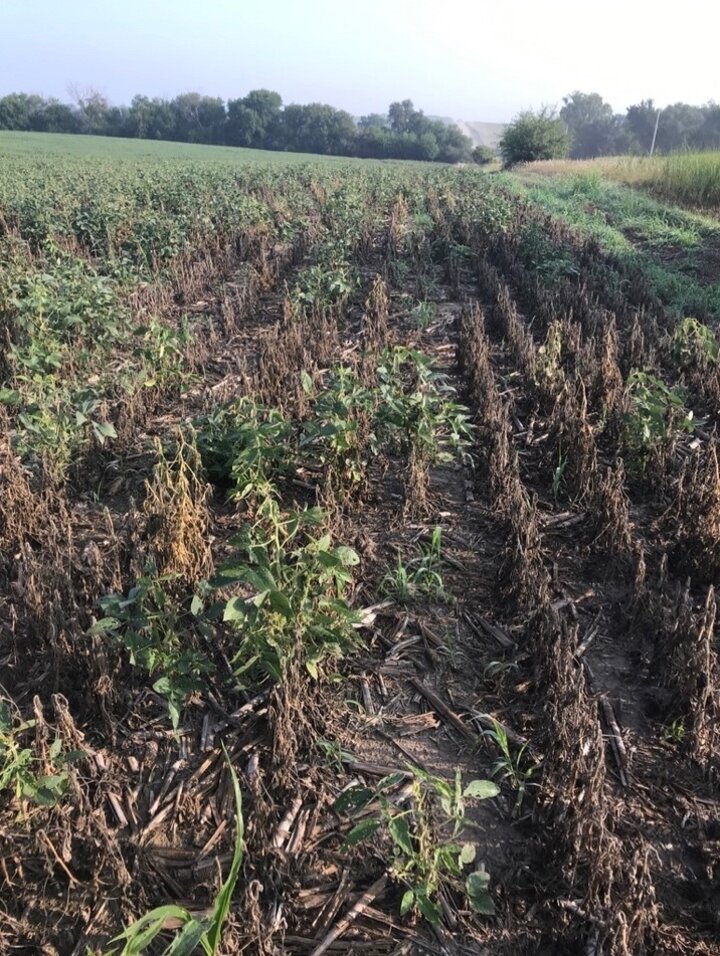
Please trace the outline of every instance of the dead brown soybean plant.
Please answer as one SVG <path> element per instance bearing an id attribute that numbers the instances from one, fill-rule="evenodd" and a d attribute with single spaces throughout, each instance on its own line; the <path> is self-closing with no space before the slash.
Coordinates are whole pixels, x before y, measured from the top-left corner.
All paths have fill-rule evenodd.
<path id="1" fill-rule="evenodd" d="M 674 604 L 660 609 L 664 616 L 664 627 L 658 628 L 658 642 L 654 650 L 655 665 L 664 681 L 675 693 L 677 709 L 682 719 L 687 721 L 686 728 L 691 752 L 703 768 L 717 776 L 720 772 L 717 749 L 720 742 L 720 662 L 715 644 L 715 623 L 717 612 L 715 589 L 709 586 L 703 608 L 696 612 L 687 587 L 679 594 Z"/>
<path id="2" fill-rule="evenodd" d="M 387 285 L 380 276 L 376 276 L 370 293 L 366 301 L 363 319 L 363 345 L 366 350 L 375 351 L 381 350 L 387 343 L 389 327 L 388 328 L 389 298 Z"/>
<path id="3" fill-rule="evenodd" d="M 143 511 L 146 518 L 146 531 L 150 552 L 160 573 L 179 576 L 191 584 L 209 576 L 213 568 L 210 540 L 210 517 L 208 507 L 210 487 L 203 479 L 202 461 L 197 450 L 194 432 L 178 429 L 172 450 L 166 451 L 159 440 L 155 441 L 156 463 L 152 478 L 147 482 Z"/>
<path id="4" fill-rule="evenodd" d="M 557 497 L 562 490 L 574 501 L 580 504 L 592 497 L 598 480 L 598 460 L 594 429 L 589 421 L 586 393 L 583 385 L 581 381 L 571 384 L 566 384 L 557 399 L 550 420 L 550 446 L 552 453 L 547 465 L 552 474 L 553 493 Z"/>
<path id="5" fill-rule="evenodd" d="M 478 420 L 486 426 L 490 423 L 492 410 L 498 406 L 499 398 L 492 365 L 490 345 L 485 329 L 484 316 L 480 307 L 476 304 L 464 309 L 461 319 L 457 355 L 458 363 L 467 382 L 468 396 Z"/>
<path id="6" fill-rule="evenodd" d="M 678 481 L 674 504 L 667 512 L 666 521 L 672 531 L 676 544 L 671 554 L 674 564 L 681 570 L 700 581 L 716 583 L 720 569 L 720 467 L 718 463 L 716 436 L 714 432 L 709 441 L 700 446 L 686 458 Z"/>
<path id="7" fill-rule="evenodd" d="M 580 896 L 579 908 L 591 921 L 598 920 L 608 931 L 615 903 L 613 891 L 622 858 L 621 843 L 611 830 L 610 808 L 606 796 L 606 770 L 604 741 L 596 706 L 589 696 L 582 667 L 574 657 L 578 639 L 575 630 L 564 626 L 553 627 L 551 615 L 542 625 L 538 637 L 546 699 L 546 732 L 541 745 L 544 751 L 540 797 L 540 811 L 549 825 L 550 851 L 567 884 L 567 892 L 576 898 Z"/>
<path id="8" fill-rule="evenodd" d="M 596 543 L 607 549 L 612 555 L 630 555 L 634 549 L 633 534 L 633 524 L 630 517 L 630 503 L 625 488 L 625 473 L 622 459 L 617 459 L 615 466 L 607 468 L 605 472 L 598 477 L 593 492 L 593 506 L 598 534 Z"/>
<path id="9" fill-rule="evenodd" d="M 505 600 L 513 602 L 519 609 L 533 610 L 547 601 L 551 582 L 549 572 L 544 562 L 542 539 L 537 514 L 537 501 L 528 501 L 527 496 L 511 513 L 508 518 L 509 533 L 503 559 L 498 574 L 501 595 Z"/>

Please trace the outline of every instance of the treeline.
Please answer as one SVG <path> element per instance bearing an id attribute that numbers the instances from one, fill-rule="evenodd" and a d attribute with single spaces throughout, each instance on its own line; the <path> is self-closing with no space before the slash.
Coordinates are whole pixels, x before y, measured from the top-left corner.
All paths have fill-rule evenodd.
<path id="1" fill-rule="evenodd" d="M 395 158 L 454 163 L 470 160 L 473 144 L 458 128 L 427 117 L 408 100 L 391 104 L 387 115 L 373 114 L 355 121 L 349 113 L 325 104 L 291 104 L 284 106 L 280 94 L 267 90 L 253 90 L 244 97 L 227 101 L 193 92 L 182 94 L 170 100 L 137 95 L 128 106 L 113 106 L 97 91 L 77 96 L 73 105 L 33 94 L 15 93 L 0 98 L 0 130 L 74 133 L 161 140 L 373 158 Z"/>
<path id="2" fill-rule="evenodd" d="M 701 107 L 678 102 L 659 110 L 651 98 L 630 106 L 624 114 L 615 114 L 611 106 L 599 94 L 576 91 L 564 98 L 559 114 L 570 136 L 570 156 L 574 158 L 589 158 L 597 156 L 650 152 L 657 121 L 656 152 L 666 153 L 684 149 L 720 149 L 720 104 L 711 102 Z"/>

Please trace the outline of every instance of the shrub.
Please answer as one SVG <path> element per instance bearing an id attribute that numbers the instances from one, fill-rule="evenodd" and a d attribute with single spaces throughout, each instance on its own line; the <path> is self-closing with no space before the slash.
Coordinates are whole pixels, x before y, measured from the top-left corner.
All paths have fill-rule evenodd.
<path id="1" fill-rule="evenodd" d="M 694 429 L 693 414 L 685 406 L 681 394 L 650 373 L 636 369 L 630 373 L 627 383 L 630 407 L 623 417 L 623 440 L 641 471 L 645 468 L 651 453 L 676 430 L 691 433 Z"/>
<path id="2" fill-rule="evenodd" d="M 510 167 L 520 163 L 567 157 L 570 148 L 571 140 L 564 124 L 553 108 L 544 107 L 536 113 L 531 110 L 520 112 L 507 129 L 500 143 L 500 150 L 505 166 Z"/>
<path id="3" fill-rule="evenodd" d="M 480 165 L 487 165 L 493 163 L 496 158 L 496 154 L 490 147 L 479 145 L 473 149 L 471 156 L 474 163 Z"/>

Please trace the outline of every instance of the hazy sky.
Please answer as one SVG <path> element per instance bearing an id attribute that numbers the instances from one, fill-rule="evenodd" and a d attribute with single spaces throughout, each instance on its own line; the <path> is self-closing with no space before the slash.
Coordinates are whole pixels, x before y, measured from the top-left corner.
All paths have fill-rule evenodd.
<path id="1" fill-rule="evenodd" d="M 610 0 L 593 4 L 573 0 L 261 0 L 0 0 L 0 95 L 13 91 L 37 92 L 67 100 L 69 85 L 97 88 L 116 103 L 126 103 L 137 92 L 168 97 L 191 89 L 229 99 L 261 86 L 279 91 L 285 102 L 323 101 L 358 114 L 384 111 L 390 101 L 410 97 L 424 112 L 468 120 L 504 121 L 524 107 L 561 102 L 562 96 L 575 89 L 600 92 L 618 112 L 648 96 L 661 105 L 680 100 L 696 104 L 720 98 L 719 40 L 720 6 L 715 0 L 683 0 L 681 4 L 651 0 Z"/>

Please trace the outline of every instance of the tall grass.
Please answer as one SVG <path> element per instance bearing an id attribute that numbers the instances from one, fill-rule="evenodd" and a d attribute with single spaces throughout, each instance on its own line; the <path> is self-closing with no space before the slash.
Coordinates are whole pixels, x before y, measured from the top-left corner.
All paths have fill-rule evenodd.
<path id="1" fill-rule="evenodd" d="M 681 152 L 665 156 L 636 158 L 628 158 L 618 163 L 617 175 L 622 181 L 642 186 L 663 197 L 681 204 L 709 210 L 720 210 L 720 152 Z"/>
<path id="2" fill-rule="evenodd" d="M 559 160 L 528 164 L 523 170 L 553 175 L 594 171 L 607 178 L 644 189 L 657 196 L 682 205 L 716 213 L 720 212 L 720 151 L 680 152 L 663 156 L 645 157 L 630 156 L 606 157 L 589 160 Z"/>

